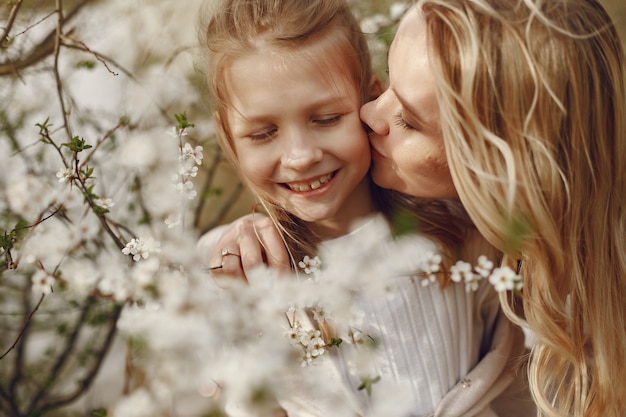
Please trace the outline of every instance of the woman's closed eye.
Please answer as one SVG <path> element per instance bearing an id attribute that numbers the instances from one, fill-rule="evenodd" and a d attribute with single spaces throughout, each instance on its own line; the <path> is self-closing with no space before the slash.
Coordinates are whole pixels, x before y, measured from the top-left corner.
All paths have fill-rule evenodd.
<path id="1" fill-rule="evenodd" d="M 399 111 L 399 112 L 395 114 L 393 118 L 394 122 L 395 125 L 403 129 L 415 129 L 415 128 L 404 120 L 402 111 Z"/>

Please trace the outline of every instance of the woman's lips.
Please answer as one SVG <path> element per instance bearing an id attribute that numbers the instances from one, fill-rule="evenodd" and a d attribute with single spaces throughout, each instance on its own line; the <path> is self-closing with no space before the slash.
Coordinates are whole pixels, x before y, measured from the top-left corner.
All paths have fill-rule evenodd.
<path id="1" fill-rule="evenodd" d="M 373 159 L 386 159 L 386 157 L 379 152 L 374 146 L 370 146 L 371 150 L 371 154 Z"/>

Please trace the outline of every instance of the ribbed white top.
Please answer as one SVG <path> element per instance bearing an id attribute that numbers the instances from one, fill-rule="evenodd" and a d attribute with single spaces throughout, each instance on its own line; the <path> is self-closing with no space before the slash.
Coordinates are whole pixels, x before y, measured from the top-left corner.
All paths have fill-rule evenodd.
<path id="1" fill-rule="evenodd" d="M 396 389 L 406 389 L 411 401 L 411 416 L 431 416 L 444 395 L 470 371 L 489 347 L 493 325 L 499 310 L 499 303 L 497 294 L 486 280 L 482 281 L 477 291 L 467 292 L 464 284 L 455 283 L 442 290 L 438 284 L 423 286 L 419 280 L 407 276 L 394 279 L 395 285 L 389 295 L 377 298 L 361 296 L 356 299 L 357 306 L 364 314 L 363 326 L 360 330 L 373 338 L 378 346 L 374 353 L 377 376 L 381 379 L 372 386 L 372 399 L 378 393 Z M 360 377 L 351 374 L 349 345 L 331 351 L 335 364 L 346 382 L 366 410 L 369 406 L 370 398 L 365 391 L 356 389 L 361 383 Z M 367 224 L 352 234 L 324 243 L 324 250 L 337 251 L 360 242 L 359 235 L 374 227 L 380 229 L 381 221 L 375 221 Z M 434 244 L 422 237 L 416 236 L 412 241 L 416 255 L 434 249 Z M 382 257 L 390 247 L 385 245 L 376 247 Z"/>

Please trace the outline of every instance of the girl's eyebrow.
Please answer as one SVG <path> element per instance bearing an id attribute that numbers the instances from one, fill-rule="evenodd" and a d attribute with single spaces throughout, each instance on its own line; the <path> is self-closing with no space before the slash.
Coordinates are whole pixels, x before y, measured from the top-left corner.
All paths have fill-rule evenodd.
<path id="1" fill-rule="evenodd" d="M 308 111 L 312 112 L 325 107 L 332 107 L 334 111 L 350 105 L 351 101 L 352 101 L 350 96 L 337 97 L 339 96 L 329 94 L 329 95 L 318 100 L 314 101 L 307 106 Z M 259 108 L 258 111 L 252 111 L 245 115 L 241 112 L 237 112 L 239 116 L 248 122 L 252 123 L 259 122 L 264 122 L 268 119 L 270 119 L 275 116 L 274 114 L 265 112 L 265 109 Z"/>

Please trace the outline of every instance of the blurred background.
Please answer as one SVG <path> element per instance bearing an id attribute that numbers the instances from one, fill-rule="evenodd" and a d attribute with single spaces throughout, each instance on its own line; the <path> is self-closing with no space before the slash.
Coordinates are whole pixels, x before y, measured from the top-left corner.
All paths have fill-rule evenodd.
<path id="1" fill-rule="evenodd" d="M 254 205 L 254 200 L 240 184 L 235 174 L 216 147 L 208 112 L 202 72 L 198 67 L 197 20 L 201 0 L 140 0 L 131 2 L 124 0 L 64 0 L 56 2 L 63 8 L 67 22 L 63 25 L 68 41 L 74 42 L 71 48 L 64 49 L 60 57 L 75 108 L 86 109 L 81 116 L 84 125 L 105 125 L 104 120 L 117 118 L 122 112 L 130 116 L 131 128 L 138 130 L 151 126 L 174 124 L 174 114 L 184 112 L 197 127 L 190 134 L 195 143 L 205 146 L 205 158 L 202 171 L 197 181 L 202 193 L 195 220 L 198 231 L 204 231 L 249 212 Z M 3 1 L 0 17 L 0 30 L 12 25 L 0 49 L 0 134 L 6 136 L 17 135 L 51 104 L 54 100 L 55 88 L 44 73 L 49 68 L 54 48 L 53 37 L 56 21 L 54 1 L 46 0 Z M 385 77 L 386 46 L 392 38 L 396 21 L 393 9 L 400 10 L 403 2 L 388 0 L 351 0 L 354 10 L 365 30 L 377 34 L 370 36 L 376 72 L 381 78 Z M 626 0 L 604 0 L 622 34 L 626 39 Z M 13 16 L 12 4 L 21 5 Z"/>
<path id="2" fill-rule="evenodd" d="M 97 303 L 88 297 L 84 307 L 72 301 L 39 312 L 33 326 L 39 337 L 27 338 L 25 330 L 39 306 L 32 298 L 29 275 L 12 274 L 11 247 L 21 237 L 10 228 L 31 217 L 37 219 L 30 211 L 43 193 L 33 178 L 48 178 L 48 183 L 59 183 L 55 174 L 62 165 L 41 149 L 42 131 L 54 138 L 65 136 L 64 121 L 71 120 L 75 133 L 94 146 L 99 138 L 111 138 L 112 145 L 102 144 L 103 157 L 94 160 L 100 180 L 97 192 L 118 200 L 109 215 L 117 219 L 129 219 L 139 225 L 149 225 L 153 220 L 147 207 L 160 209 L 164 218 L 171 205 L 156 187 L 143 195 L 142 190 L 150 187 L 148 176 L 168 161 L 162 152 L 172 130 L 179 122 L 175 116 L 184 114 L 193 127 L 188 129 L 185 140 L 204 149 L 204 160 L 194 181 L 197 194 L 186 215 L 191 228 L 198 234 L 250 212 L 256 204 L 216 145 L 201 65 L 202 52 L 198 45 L 198 14 L 203 0 L 4 0 L 0 6 L 0 229 L 1 255 L 0 268 L 0 363 L 0 415 L 88 415 L 101 417 L 108 415 L 101 408 L 113 402 L 127 386 L 124 377 L 129 358 L 123 346 L 113 344 L 101 350 L 96 349 L 106 337 L 95 331 L 98 327 L 114 329 L 120 307 L 105 303 L 92 308 Z M 364 31 L 368 33 L 376 72 L 381 79 L 385 78 L 387 48 L 406 2 L 386 0 L 350 0 Z M 63 316 L 69 312 L 81 316 L 91 328 L 78 355 L 58 348 L 60 341 L 72 340 L 74 327 Z M 57 380 L 41 380 L 41 368 L 50 363 L 58 364 L 57 379 L 77 389 L 75 398 L 57 396 L 57 402 L 45 400 L 48 392 L 65 392 L 66 387 L 56 387 Z M 626 0 L 605 0 L 606 7 L 614 18 L 622 37 L 626 40 Z M 50 240 L 38 242 L 44 251 L 54 252 L 58 236 L 53 235 Z M 137 168 L 132 180 L 116 169 L 118 163 Z M 19 404 L 27 408 L 33 392 L 38 405 L 33 405 L 28 414 L 20 414 L 14 405 Z M 136 144 L 134 154 L 119 152 L 115 145 L 121 143 Z M 84 369 L 94 369 L 95 389 L 84 375 Z M 65 300 L 59 284 L 57 299 Z M 92 251 L 99 253 L 103 249 L 97 245 Z M 89 315 L 79 315 L 89 307 Z M 70 367 L 67 356 L 74 356 Z M 130 192 L 134 199 L 124 199 Z"/>

